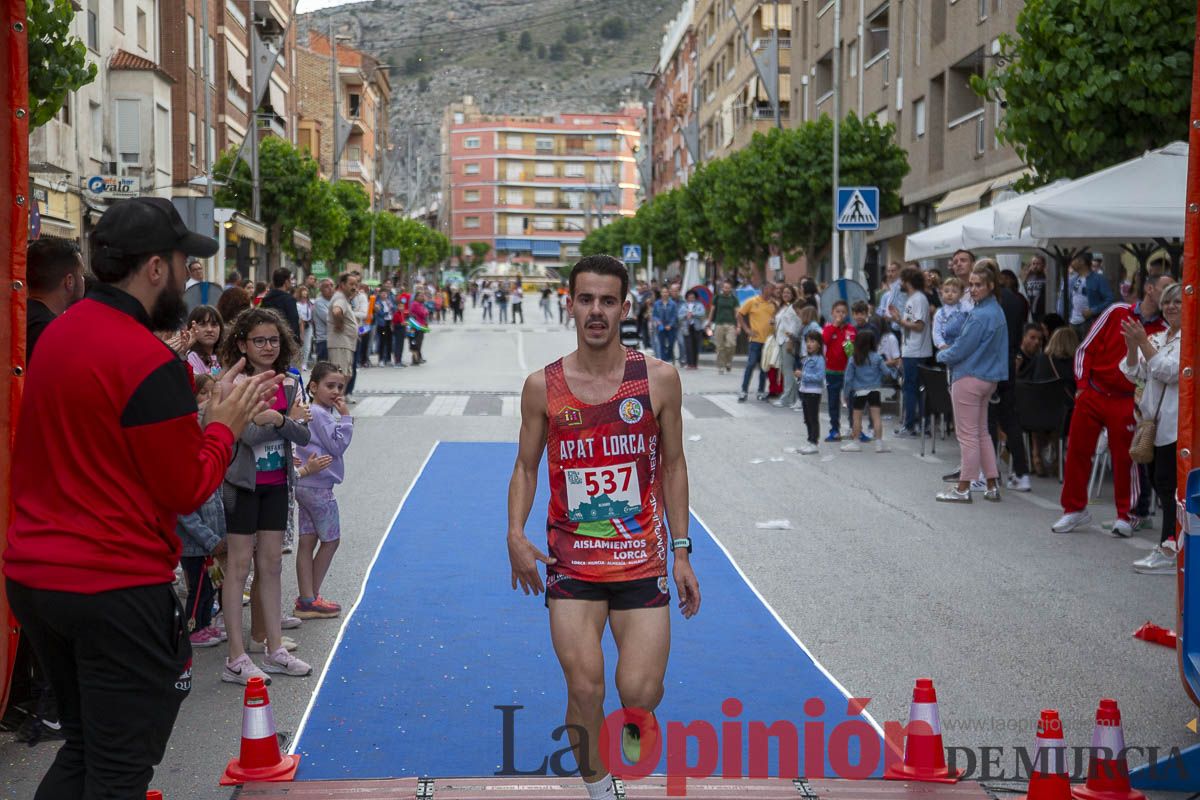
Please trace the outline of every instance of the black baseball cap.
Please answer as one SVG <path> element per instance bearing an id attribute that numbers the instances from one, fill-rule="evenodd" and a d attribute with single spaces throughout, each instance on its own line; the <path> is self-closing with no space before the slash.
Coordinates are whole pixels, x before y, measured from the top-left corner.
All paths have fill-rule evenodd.
<path id="1" fill-rule="evenodd" d="M 121 260 L 129 256 L 179 251 L 188 256 L 207 258 L 216 254 L 219 248 L 217 240 L 189 230 L 174 205 L 168 199 L 156 197 L 138 197 L 115 202 L 104 212 L 92 235 L 92 243 L 96 253 L 109 259 Z"/>

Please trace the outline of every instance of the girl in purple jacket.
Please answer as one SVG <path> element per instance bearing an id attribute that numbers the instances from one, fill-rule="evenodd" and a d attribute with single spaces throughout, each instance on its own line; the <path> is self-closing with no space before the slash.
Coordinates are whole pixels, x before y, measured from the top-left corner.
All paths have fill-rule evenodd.
<path id="1" fill-rule="evenodd" d="M 354 423 L 344 399 L 347 377 L 331 363 L 321 362 L 314 367 L 307 387 L 312 396 L 309 444 L 296 449 L 302 464 L 314 456 L 326 467 L 300 478 L 296 486 L 295 495 L 299 511 L 299 545 L 296 557 L 297 579 L 300 596 L 296 600 L 294 614 L 301 619 L 337 617 L 341 611 L 340 605 L 321 597 L 319 591 L 340 541 L 339 509 L 332 489 L 344 479 L 344 455 L 352 437 Z"/>

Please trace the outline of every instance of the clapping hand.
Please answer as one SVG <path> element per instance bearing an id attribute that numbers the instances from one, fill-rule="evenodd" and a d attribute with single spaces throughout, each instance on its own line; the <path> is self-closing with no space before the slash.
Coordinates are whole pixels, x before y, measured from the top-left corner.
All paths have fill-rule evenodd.
<path id="1" fill-rule="evenodd" d="M 1121 323 L 1122 334 L 1128 344 L 1135 346 L 1140 346 L 1148 341 L 1148 338 L 1144 328 L 1139 322 L 1133 319 L 1126 319 Z"/>

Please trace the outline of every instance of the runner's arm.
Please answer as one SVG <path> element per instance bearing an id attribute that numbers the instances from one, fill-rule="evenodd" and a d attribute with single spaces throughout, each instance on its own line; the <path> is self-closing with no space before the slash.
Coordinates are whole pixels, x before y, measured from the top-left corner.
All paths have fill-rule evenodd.
<path id="1" fill-rule="evenodd" d="M 539 370 L 528 377 L 522 390 L 521 407 L 522 420 L 519 437 L 518 453 L 510 483 L 508 499 L 508 528 L 507 539 L 512 577 L 512 588 L 521 587 L 525 594 L 538 594 L 544 589 L 536 561 L 552 564 L 553 560 L 538 550 L 526 537 L 524 528 L 532 507 L 537 485 L 539 465 L 545 445 L 548 425 L 545 402 L 546 392 L 544 371 Z"/>
<path id="2" fill-rule="evenodd" d="M 656 409 L 660 428 L 664 499 L 670 538 L 675 539 L 687 538 L 690 512 L 687 468 L 682 437 L 682 390 L 678 372 L 671 365 L 655 361 L 652 366 L 651 383 L 652 403 Z M 672 549 L 675 555 L 674 572 L 681 610 L 688 619 L 699 610 L 700 596 L 698 584 L 690 563 L 690 554 L 686 548 Z"/>

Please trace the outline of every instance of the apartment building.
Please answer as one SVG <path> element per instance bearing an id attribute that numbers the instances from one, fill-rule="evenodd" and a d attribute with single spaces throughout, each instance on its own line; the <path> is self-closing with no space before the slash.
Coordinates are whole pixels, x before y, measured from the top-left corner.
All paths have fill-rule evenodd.
<path id="1" fill-rule="evenodd" d="M 621 216 L 635 214 L 639 184 L 635 156 L 645 112 L 640 104 L 624 107 L 620 112 L 589 114 L 564 113 L 535 116 L 501 116 L 484 114 L 469 96 L 446 108 L 442 124 L 442 210 L 440 225 L 453 244 L 465 248 L 472 242 L 488 242 L 493 260 L 560 268 L 579 257 L 579 244 L 588 232 Z"/>
<path id="2" fill-rule="evenodd" d="M 896 124 L 898 143 L 907 151 L 911 170 L 900 189 L 906 213 L 881 221 L 880 230 L 868 238 L 868 267 L 903 258 L 904 235 L 986 206 L 997 193 L 1007 190 L 1023 173 L 1022 163 L 1011 148 L 1000 143 L 994 133 L 1004 111 L 998 103 L 988 103 L 970 89 L 970 78 L 992 68 L 1000 34 L 1013 31 L 1023 2 L 1013 0 L 841 0 L 840 91 L 842 113 L 876 114 L 880 120 Z M 833 112 L 834 0 L 810 0 L 795 6 L 795 72 L 802 77 L 792 85 L 793 121 L 798 123 Z"/>
<path id="3" fill-rule="evenodd" d="M 84 0 L 78 5 L 71 32 L 86 45 L 88 61 L 99 67 L 95 81 L 68 96 L 57 116 L 30 135 L 30 173 L 33 197 L 40 220 L 41 235 L 78 240 L 85 247 L 89 232 L 113 198 L 141 195 L 171 196 L 175 176 L 172 159 L 172 88 L 177 79 L 164 66 L 160 36 L 162 3 L 157 0 Z"/>
<path id="4" fill-rule="evenodd" d="M 776 125 L 774 108 L 770 100 L 774 82 L 778 81 L 782 122 L 786 125 L 791 116 L 792 98 L 791 75 L 792 68 L 791 41 L 793 7 L 790 3 L 760 2 L 754 0 L 696 0 L 693 19 L 699 53 L 697 74 L 699 105 L 699 147 L 703 162 L 723 157 L 747 145 L 755 132 L 768 130 Z M 776 35 L 778 39 L 778 71 L 771 54 Z"/>
<path id="5" fill-rule="evenodd" d="M 299 146 L 311 154 L 320 164 L 322 175 L 360 183 L 373 202 L 385 193 L 384 157 L 388 144 L 388 105 L 391 93 L 386 64 L 340 41 L 336 41 L 337 105 L 345 138 L 335 171 L 334 166 L 334 92 L 331 66 L 334 50 L 328 36 L 310 30 L 307 45 L 297 48 L 299 83 Z"/>
<path id="6" fill-rule="evenodd" d="M 685 0 L 677 17 L 669 23 L 665 32 L 654 74 L 649 84 L 654 93 L 652 113 L 651 172 L 651 194 L 657 194 L 686 184 L 698 162 L 698 107 L 695 78 L 698 64 L 697 38 L 693 22 L 696 0 Z"/>

